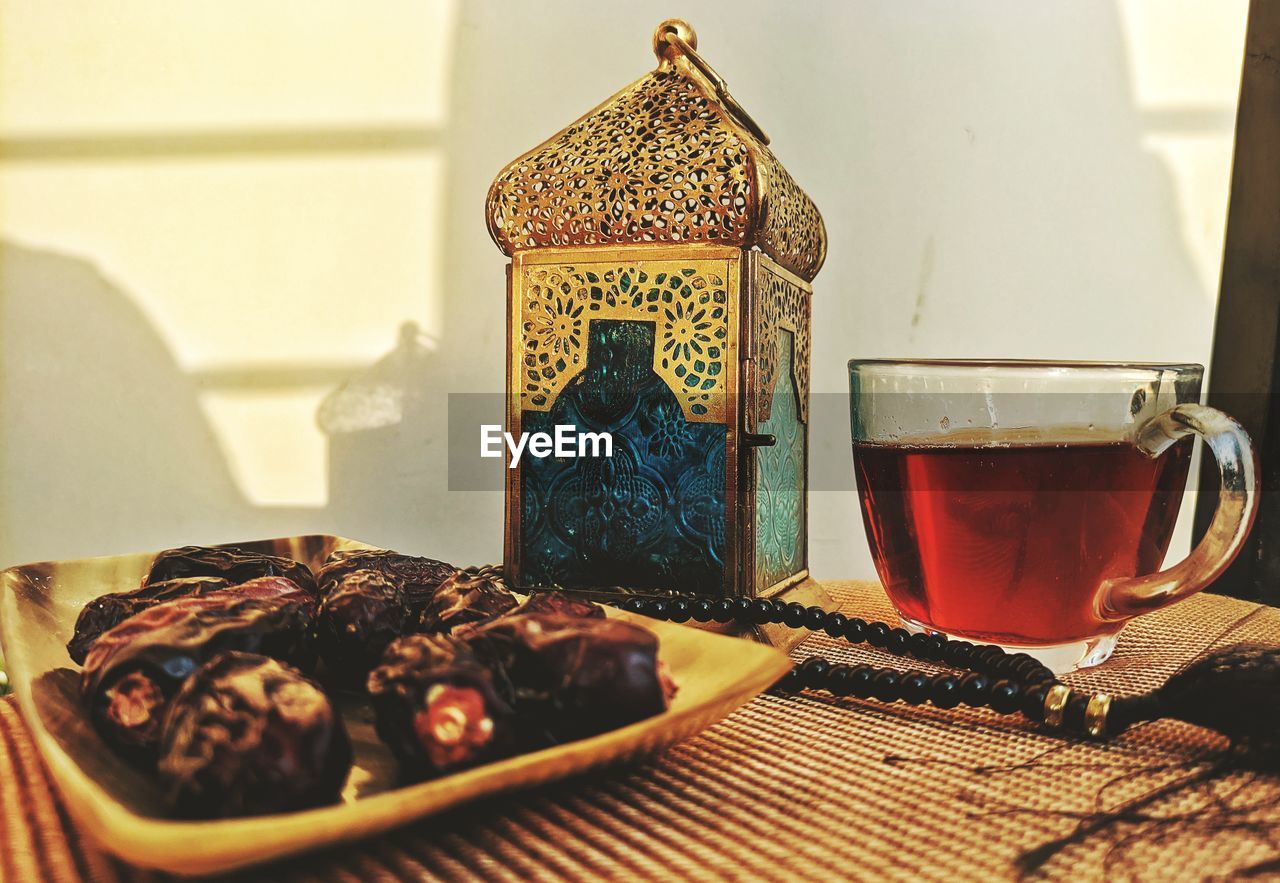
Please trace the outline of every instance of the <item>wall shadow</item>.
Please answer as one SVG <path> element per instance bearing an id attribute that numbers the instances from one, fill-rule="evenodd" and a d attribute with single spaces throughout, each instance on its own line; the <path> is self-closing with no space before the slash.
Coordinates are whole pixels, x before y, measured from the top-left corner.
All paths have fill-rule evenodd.
<path id="1" fill-rule="evenodd" d="M 448 491 L 448 387 L 442 359 L 433 341 L 421 334 L 414 322 L 403 323 L 396 346 L 371 366 L 353 375 L 326 396 L 316 417 L 329 442 L 329 515 L 337 533 L 402 551 L 423 554 L 457 563 L 480 563 L 487 550 L 475 545 L 469 557 L 456 538 L 477 534 L 477 523 L 459 514 Z"/>
<path id="2" fill-rule="evenodd" d="M 0 567 L 31 560 L 110 554 L 183 544 L 248 539 L 290 524 L 289 532 L 300 532 L 308 525 L 289 510 L 263 511 L 246 502 L 233 483 L 224 456 L 197 401 L 198 390 L 134 300 L 88 261 L 56 251 L 0 240 L 0 499 Z"/>
<path id="3" fill-rule="evenodd" d="M 172 526 L 229 514 L 242 503 L 209 427 L 197 404 L 195 388 L 132 299 L 88 262 L 72 256 L 0 241 L 0 449 L 4 524 L 0 526 L 0 561 L 11 562 L 11 549 L 44 558 L 64 555 L 63 537 L 70 533 L 91 540 L 77 544 L 106 551 L 144 548 L 148 537 L 169 534 Z"/>

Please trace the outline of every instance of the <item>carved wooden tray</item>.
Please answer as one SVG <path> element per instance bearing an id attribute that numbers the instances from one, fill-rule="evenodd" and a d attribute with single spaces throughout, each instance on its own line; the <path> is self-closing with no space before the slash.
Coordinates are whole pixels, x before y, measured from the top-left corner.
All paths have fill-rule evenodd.
<path id="1" fill-rule="evenodd" d="M 340 700 L 356 758 L 340 804 L 301 812 L 217 821 L 174 821 L 165 817 L 156 784 L 113 754 L 91 728 L 77 698 L 78 669 L 64 651 L 81 606 L 98 595 L 135 588 L 154 558 L 154 552 L 101 558 L 24 565 L 0 572 L 0 636 L 14 691 L 40 751 L 72 814 L 104 847 L 135 864 L 186 874 L 223 871 L 370 835 L 480 797 L 529 786 L 645 756 L 696 733 L 725 716 L 776 681 L 791 664 L 781 652 L 757 643 L 609 610 L 610 615 L 638 621 L 661 638 L 661 654 L 681 688 L 664 714 L 599 736 L 504 760 L 421 784 L 399 785 L 393 758 L 375 737 L 371 706 L 354 695 Z M 288 556 L 314 566 L 335 549 L 366 545 L 334 536 L 311 535 L 234 544 L 243 548 Z"/>

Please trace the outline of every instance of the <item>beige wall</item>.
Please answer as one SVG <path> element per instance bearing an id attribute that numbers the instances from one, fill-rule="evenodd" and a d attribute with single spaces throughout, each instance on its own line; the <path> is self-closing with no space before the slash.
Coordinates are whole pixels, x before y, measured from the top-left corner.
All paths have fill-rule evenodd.
<path id="1" fill-rule="evenodd" d="M 698 27 L 702 48 L 773 137 L 775 150 L 824 211 L 832 243 L 815 300 L 814 388 L 839 394 L 849 356 L 963 355 L 1208 360 L 1246 2 L 1077 2 L 779 2 L 654 4 L 447 2 L 180 3 L 134 0 L 76 6 L 13 0 L 0 9 L 0 564 L 321 530 L 463 561 L 495 560 L 500 551 L 500 496 L 447 491 L 445 394 L 502 389 L 503 261 L 483 230 L 483 192 L 496 169 L 652 66 L 648 35 L 663 16 L 682 14 Z M 850 478 L 842 411 L 823 408 L 812 429 L 823 483 L 847 488 L 812 498 L 812 559 L 818 576 L 871 575 Z"/>

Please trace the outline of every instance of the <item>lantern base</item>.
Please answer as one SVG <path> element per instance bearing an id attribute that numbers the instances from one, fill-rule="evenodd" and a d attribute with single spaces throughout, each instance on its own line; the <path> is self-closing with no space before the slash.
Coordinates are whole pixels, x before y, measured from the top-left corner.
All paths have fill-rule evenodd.
<path id="1" fill-rule="evenodd" d="M 704 626 L 697 626 L 725 634 L 749 638 L 788 652 L 807 638 L 812 633 L 804 629 L 794 629 L 780 623 L 741 625 L 737 624 L 721 625 L 711 623 Z M 834 601 L 821 583 L 811 577 L 807 577 L 798 583 L 770 596 L 774 600 L 784 603 L 799 603 L 806 607 L 817 606 L 825 610 L 835 610 Z"/>

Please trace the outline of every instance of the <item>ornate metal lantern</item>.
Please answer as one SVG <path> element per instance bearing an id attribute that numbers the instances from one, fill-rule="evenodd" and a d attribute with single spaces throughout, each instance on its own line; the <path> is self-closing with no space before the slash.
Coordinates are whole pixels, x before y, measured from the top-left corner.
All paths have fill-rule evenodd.
<path id="1" fill-rule="evenodd" d="M 561 425 L 613 435 L 613 457 L 525 457 L 507 474 L 505 568 L 512 584 L 647 593 L 676 590 L 715 596 L 752 596 L 819 591 L 807 577 L 806 514 L 811 284 L 825 257 L 826 235 L 819 211 L 770 151 L 765 133 L 730 96 L 724 82 L 696 51 L 696 35 L 687 23 L 670 19 L 653 35 L 658 67 L 501 171 L 487 195 L 487 220 L 492 237 L 510 261 L 507 431 L 533 433 Z"/>

